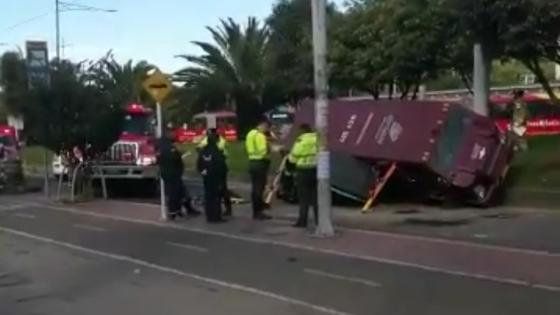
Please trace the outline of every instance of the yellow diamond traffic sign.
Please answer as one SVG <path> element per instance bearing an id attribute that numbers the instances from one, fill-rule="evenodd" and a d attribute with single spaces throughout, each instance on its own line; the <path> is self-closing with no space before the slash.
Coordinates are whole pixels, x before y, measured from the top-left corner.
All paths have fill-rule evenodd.
<path id="1" fill-rule="evenodd" d="M 169 94 L 173 87 L 171 81 L 159 70 L 157 70 L 152 74 L 143 82 L 143 86 L 146 90 L 153 98 L 157 103 L 162 103 Z"/>

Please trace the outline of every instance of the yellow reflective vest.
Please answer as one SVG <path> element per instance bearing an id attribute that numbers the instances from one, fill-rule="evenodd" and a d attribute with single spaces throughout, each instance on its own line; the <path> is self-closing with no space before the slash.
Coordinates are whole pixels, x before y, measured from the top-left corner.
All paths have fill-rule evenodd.
<path id="1" fill-rule="evenodd" d="M 289 156 L 289 161 L 295 165 L 297 169 L 306 169 L 315 168 L 317 164 L 317 134 L 313 132 L 300 135 L 296 140 L 293 146 Z"/>
<path id="2" fill-rule="evenodd" d="M 269 149 L 268 140 L 265 134 L 257 129 L 253 129 L 247 134 L 246 138 L 245 145 L 249 160 L 269 160 Z"/>
<path id="3" fill-rule="evenodd" d="M 226 156 L 227 156 L 227 152 L 226 148 L 227 144 L 227 140 L 221 136 L 220 135 L 217 145 L 219 150 Z M 204 136 L 197 144 L 197 149 L 201 149 L 205 147 L 208 143 L 207 138 L 208 140 L 207 136 Z"/>

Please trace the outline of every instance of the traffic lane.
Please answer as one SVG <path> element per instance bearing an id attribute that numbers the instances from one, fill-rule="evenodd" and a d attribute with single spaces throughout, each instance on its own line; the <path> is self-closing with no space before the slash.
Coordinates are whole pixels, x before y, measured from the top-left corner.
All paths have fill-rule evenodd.
<path id="1" fill-rule="evenodd" d="M 258 289 L 278 293 L 296 291 L 296 294 L 287 296 L 294 298 L 310 295 L 306 292 L 315 293 L 312 299 L 304 300 L 324 304 L 324 295 L 319 296 L 316 288 L 326 287 L 323 293 L 333 297 L 340 296 L 341 302 L 345 302 L 348 298 L 343 291 L 331 285 L 327 279 L 314 276 L 308 276 L 312 281 L 304 286 L 298 285 L 298 278 L 293 276 L 284 276 L 293 272 L 284 268 L 271 268 L 271 262 L 261 258 L 266 256 L 257 255 L 253 252 L 248 253 L 240 252 L 239 246 L 231 242 L 212 248 L 213 244 L 220 245 L 220 238 L 196 233 L 185 233 L 168 229 L 154 228 L 88 217 L 69 215 L 63 213 L 38 210 L 31 213 L 39 217 L 39 211 L 46 215 L 46 220 L 36 220 L 31 222 L 19 220 L 17 217 L 1 219 L 0 226 L 28 232 L 32 231 L 36 234 L 111 253 L 116 253 L 157 264 L 191 272 L 203 276 L 252 286 Z M 206 245 L 202 243 L 207 239 L 210 250 L 207 254 L 167 245 L 170 241 L 176 244 L 195 244 L 202 248 Z M 102 234 L 89 232 L 84 230 L 70 228 L 74 224 L 93 226 L 104 229 L 108 232 Z M 353 288 L 352 292 L 348 292 L 351 297 L 354 293 L 357 300 L 361 291 Z M 236 259 L 237 256 L 250 259 Z M 367 311 L 360 314 L 368 314 Z M 50 228 L 54 226 L 60 228 Z"/>
<path id="2" fill-rule="evenodd" d="M 370 262 L 264 244 L 257 244 L 210 235 L 179 230 L 134 224 L 52 211 L 35 209 L 32 214 L 38 211 L 48 214 L 46 221 L 42 223 L 2 218 L 11 227 L 36 231 L 54 238 L 75 241 L 90 247 L 110 252 L 115 252 L 167 266 L 233 282 L 246 284 L 261 289 L 301 298 L 314 303 L 320 303 L 357 314 L 370 314 L 374 310 L 381 313 L 408 314 L 413 310 L 415 314 L 471 314 L 475 312 L 482 314 L 525 314 L 539 309 L 540 314 L 556 314 L 550 311 L 559 309 L 558 294 L 544 291 L 505 285 L 384 264 Z M 98 235 L 92 241 L 91 232 L 76 229 L 72 230 L 75 235 L 69 235 L 51 226 L 68 226 L 75 223 L 94 225 L 108 230 L 102 237 Z M 190 244 L 209 249 L 205 254 L 164 245 L 170 241 L 181 244 Z M 346 279 L 361 279 L 380 284 L 379 289 Z M 338 275 L 339 280 L 324 275 Z"/>
<path id="3" fill-rule="evenodd" d="M 270 299 L 220 287 L 199 281 L 176 277 L 166 273 L 138 267 L 131 264 L 53 246 L 0 232 L 0 314 L 34 315 L 41 314 L 63 315 L 126 314 L 147 315 L 160 314 L 173 315 L 186 314 L 262 314 L 266 313 L 311 315 L 319 313 Z M 215 303 L 218 298 L 221 303 Z"/>
<path id="4" fill-rule="evenodd" d="M 481 216 L 477 219 L 462 225 L 443 226 L 439 225 L 421 224 L 405 222 L 398 224 L 380 224 L 374 221 L 368 222 L 340 218 L 344 227 L 357 229 L 377 231 L 419 236 L 436 237 L 453 240 L 467 241 L 477 243 L 527 249 L 544 251 L 552 253 L 560 253 L 560 230 L 556 228 L 560 222 L 560 214 L 548 212 L 536 212 L 530 211 L 523 213 L 512 214 L 508 210 L 503 214 L 485 216 L 481 209 Z M 183 180 L 190 193 L 195 199 L 199 200 L 203 194 L 201 183 L 198 179 L 191 177 Z M 159 204 L 159 198 L 135 198 L 133 199 L 124 199 L 151 204 Z M 243 188 L 238 191 L 246 195 Z"/>
<path id="5" fill-rule="evenodd" d="M 193 233 L 188 233 L 188 238 L 189 242 L 198 244 L 200 241 L 204 241 L 204 238 L 206 238 L 209 236 L 204 235 L 202 236 L 206 236 L 201 239 L 198 239 L 195 241 L 192 239 L 201 234 L 196 233 L 192 234 Z M 225 266 L 227 272 L 227 268 L 230 267 L 234 268 L 234 270 L 236 270 L 236 273 L 240 273 L 237 270 L 245 270 L 242 268 L 247 266 L 244 262 L 243 265 L 245 266 L 241 266 L 241 268 L 235 268 L 235 264 L 231 264 L 230 266 Z M 335 272 L 338 270 L 345 270 L 349 269 L 344 267 L 346 266 L 342 266 L 342 268 L 334 267 Z M 278 259 L 274 259 L 273 263 L 286 258 L 283 255 L 282 257 L 278 257 Z M 237 256 L 233 255 L 227 257 L 226 256 L 226 260 L 228 257 L 232 257 L 234 258 L 234 262 L 237 260 Z M 183 231 L 178 231 L 180 232 L 179 237 L 183 236 L 185 235 Z M 228 248 L 222 250 L 221 251 L 226 253 L 227 255 Z M 395 280 L 391 279 L 387 282 L 395 282 L 393 281 Z M 226 241 L 222 240 L 222 242 L 227 244 L 227 238 Z M 257 257 L 257 259 L 252 261 L 256 261 L 260 263 Z M 210 237 L 210 239 L 214 239 L 217 237 Z M 192 258 L 189 258 L 188 261 L 192 261 Z M 133 242 L 134 245 L 138 242 Z M 239 250 L 237 250 L 236 253 L 239 253 Z M 247 255 L 248 254 L 244 254 L 243 257 Z M 292 257 L 296 257 L 297 259 L 297 256 L 290 256 Z M 225 258 L 220 258 L 219 257 L 220 260 Z M 253 270 L 256 267 L 252 267 Z M 178 241 L 181 242 L 180 238 Z M 239 241 L 235 241 L 233 242 L 237 242 Z M 89 223 L 89 220 L 88 222 L 85 223 Z M 219 237 L 216 238 L 220 239 Z M 165 238 L 168 239 L 168 237 Z M 290 257 L 287 258 L 290 259 Z M 354 268 L 354 266 L 351 267 Z M 284 253 L 283 251 L 282 254 Z"/>

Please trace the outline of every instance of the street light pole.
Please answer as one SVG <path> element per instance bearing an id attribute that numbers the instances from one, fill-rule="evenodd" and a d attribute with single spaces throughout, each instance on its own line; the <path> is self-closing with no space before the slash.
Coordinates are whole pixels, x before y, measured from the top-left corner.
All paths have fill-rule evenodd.
<path id="1" fill-rule="evenodd" d="M 481 43 L 475 43 L 473 50 L 473 62 L 474 66 L 473 73 L 473 83 L 474 97 L 473 99 L 474 111 L 483 116 L 488 116 L 488 105 L 490 90 L 490 69 L 491 65 L 488 61 L 488 56 L 485 54 L 484 47 Z"/>
<path id="2" fill-rule="evenodd" d="M 327 45 L 326 22 L 326 0 L 311 0 L 312 4 L 313 44 L 314 66 L 315 98 L 315 122 L 318 138 L 317 180 L 318 180 L 317 194 L 318 202 L 318 224 L 315 234 L 320 237 L 330 237 L 334 235 L 334 231 L 332 223 L 330 172 L 330 157 L 327 145 L 328 115 Z"/>
<path id="3" fill-rule="evenodd" d="M 56 30 L 56 57 L 58 61 L 60 58 L 60 4 L 59 0 L 55 0 L 55 20 L 56 26 L 55 24 Z"/>

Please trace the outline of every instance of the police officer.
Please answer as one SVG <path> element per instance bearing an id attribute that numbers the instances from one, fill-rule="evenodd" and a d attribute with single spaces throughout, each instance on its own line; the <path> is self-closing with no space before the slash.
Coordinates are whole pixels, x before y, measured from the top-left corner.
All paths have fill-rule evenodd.
<path id="1" fill-rule="evenodd" d="M 269 132 L 269 122 L 263 119 L 254 130 L 253 128 L 247 135 L 245 144 L 249 162 L 249 172 L 251 180 L 252 190 L 251 196 L 253 212 L 253 219 L 258 220 L 266 220 L 271 219 L 271 217 L 263 213 L 265 206 L 263 196 L 267 182 L 267 177 L 270 165 L 270 148 L 266 134 Z"/>
<path id="2" fill-rule="evenodd" d="M 525 138 L 526 126 L 528 115 L 527 105 L 524 100 L 524 90 L 514 90 L 513 110 L 511 124 L 512 135 L 514 139 L 516 149 L 524 151 L 527 150 L 528 146 Z"/>
<path id="3" fill-rule="evenodd" d="M 179 217 L 183 217 L 182 206 L 186 208 L 188 215 L 198 215 L 200 212 L 193 207 L 191 199 L 183 183 L 182 178 L 184 167 L 181 154 L 174 145 L 172 139 L 173 135 L 171 130 L 167 128 L 165 135 L 160 139 L 158 151 L 158 165 L 159 163 L 161 177 L 164 181 L 167 204 L 168 217 L 171 221 Z"/>
<path id="4" fill-rule="evenodd" d="M 216 223 L 223 222 L 221 210 L 221 201 L 220 192 L 222 191 L 223 179 L 226 175 L 227 169 L 224 153 L 217 146 L 218 139 L 217 134 L 208 134 L 206 146 L 200 150 L 197 162 L 197 168 L 203 178 L 204 186 L 205 211 L 207 222 L 212 223 Z"/>
<path id="5" fill-rule="evenodd" d="M 197 147 L 198 151 L 202 150 L 208 143 L 208 137 L 210 136 L 214 137 L 218 139 L 217 146 L 224 156 L 226 160 L 226 166 L 227 166 L 227 149 L 226 147 L 227 143 L 226 139 L 219 134 L 216 128 L 212 128 L 207 130 L 206 135 L 198 142 Z M 227 178 L 228 170 L 226 167 L 225 175 L 221 180 L 222 180 L 220 187 L 220 200 L 223 200 L 225 208 L 224 216 L 232 216 L 232 207 L 231 194 L 227 184 L 228 180 Z"/>
<path id="6" fill-rule="evenodd" d="M 317 153 L 317 136 L 308 124 L 302 124 L 299 128 L 299 135 L 295 142 L 289 155 L 289 162 L 295 165 L 296 173 L 296 182 L 298 191 L 299 205 L 299 216 L 298 220 L 294 226 L 303 228 L 307 227 L 308 216 L 309 208 L 313 206 L 315 223 L 317 224 L 318 217 L 317 202 L 317 182 L 316 175 Z"/>

